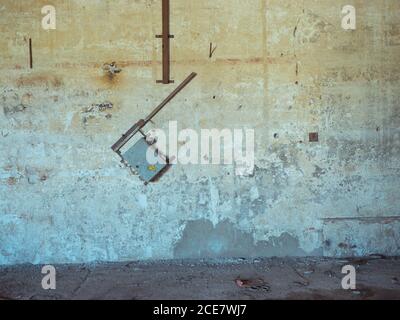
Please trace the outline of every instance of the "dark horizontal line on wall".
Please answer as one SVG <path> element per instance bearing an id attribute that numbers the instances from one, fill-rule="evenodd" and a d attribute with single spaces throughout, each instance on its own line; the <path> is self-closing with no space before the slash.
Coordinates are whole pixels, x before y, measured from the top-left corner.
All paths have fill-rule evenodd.
<path id="1" fill-rule="evenodd" d="M 345 217 L 325 218 L 321 218 L 322 221 L 326 223 L 332 223 L 346 221 L 352 221 L 368 223 L 384 223 L 384 224 L 393 222 L 398 221 L 400 221 L 400 215 L 398 216 L 386 216 L 378 217 L 380 216 L 374 217 Z"/>
<path id="2" fill-rule="evenodd" d="M 236 64 L 261 64 L 264 62 L 262 58 L 255 58 L 239 59 L 227 58 L 225 59 L 216 59 L 214 63 L 229 64 L 227 65 Z M 149 60 L 139 60 L 133 61 L 118 61 L 118 65 L 122 67 L 137 66 L 149 66 L 158 65 L 156 66 L 163 64 L 159 61 Z M 59 63 L 55 63 L 55 67 L 100 67 L 103 65 L 96 62 L 76 63 L 64 62 Z M 201 65 L 209 61 L 204 59 L 200 59 L 196 60 L 194 59 L 189 60 L 183 59 L 181 60 L 171 60 L 171 63 L 174 63 L 184 65 Z M 264 61 L 270 63 L 276 60 L 269 58 Z"/>

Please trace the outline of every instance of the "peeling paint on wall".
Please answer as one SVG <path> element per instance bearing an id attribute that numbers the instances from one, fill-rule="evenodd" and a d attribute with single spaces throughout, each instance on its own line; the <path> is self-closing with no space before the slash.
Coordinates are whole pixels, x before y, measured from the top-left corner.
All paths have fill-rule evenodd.
<path id="1" fill-rule="evenodd" d="M 160 72 L 161 42 L 153 36 L 161 31 L 160 2 L 151 0 L 53 1 L 57 14 L 57 30 L 44 31 L 41 27 L 41 1 L 25 0 L 23 6 L 12 0 L 2 0 L 0 54 L 0 264 L 29 263 L 52 263 L 235 256 L 312 255 L 339 256 L 377 254 L 400 255 L 398 219 L 400 203 L 400 2 L 396 0 L 365 1 L 357 4 L 357 29 L 347 32 L 341 28 L 341 9 L 334 0 L 321 1 L 235 0 L 171 1 L 171 31 L 176 37 L 171 43 L 172 78 L 179 82 L 193 69 L 199 74 L 196 84 L 185 90 L 151 126 L 164 129 L 170 120 L 177 120 L 180 128 L 204 129 L 221 128 L 256 129 L 256 166 L 252 176 L 236 177 L 235 166 L 176 166 L 156 184 L 145 186 L 125 169 L 109 147 L 122 132 L 163 100 L 170 90 L 156 85 Z M 27 45 L 29 37 L 34 39 L 34 69 L 29 69 Z M 318 133 L 318 141 L 310 142 L 310 133 Z M 210 41 L 216 49 L 209 57 Z"/>
<path id="2" fill-rule="evenodd" d="M 301 249 L 298 239 L 292 236 L 288 233 L 283 233 L 278 237 L 272 237 L 267 241 L 263 241 L 255 242 L 251 233 L 246 233 L 234 227 L 236 226 L 227 220 L 219 222 L 215 227 L 210 221 L 204 220 L 188 221 L 181 239 L 175 246 L 174 251 L 174 257 L 179 259 L 186 258 L 198 259 L 207 258 L 269 257 L 304 256 L 310 255 L 313 256 L 318 256 L 322 255 L 322 248 L 308 253 Z"/>

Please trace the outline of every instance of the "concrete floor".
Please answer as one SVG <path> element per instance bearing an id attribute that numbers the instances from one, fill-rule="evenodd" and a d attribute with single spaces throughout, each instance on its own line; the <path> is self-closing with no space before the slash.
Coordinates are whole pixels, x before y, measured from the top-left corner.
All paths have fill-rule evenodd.
<path id="1" fill-rule="evenodd" d="M 176 261 L 145 263 L 136 262 L 128 263 L 85 265 L 57 265 L 57 289 L 53 291 L 46 291 L 41 288 L 42 275 L 40 266 L 25 265 L 8 267 L 0 267 L 0 300 L 13 299 L 122 299 L 127 300 L 158 299 L 181 299 L 185 300 L 198 299 L 206 300 L 213 299 L 238 299 L 242 300 L 263 299 L 348 299 L 352 300 L 365 299 L 393 299 L 400 300 L 400 258 L 388 258 L 377 256 L 365 258 L 336 260 L 324 258 L 278 259 L 279 258 L 249 260 L 241 259 L 218 261 Z M 341 289 L 342 266 L 352 263 L 357 269 L 357 290 L 347 291 Z M 238 285 L 237 279 L 243 280 L 243 286 Z M 244 280 L 250 280 L 249 284 Z"/>

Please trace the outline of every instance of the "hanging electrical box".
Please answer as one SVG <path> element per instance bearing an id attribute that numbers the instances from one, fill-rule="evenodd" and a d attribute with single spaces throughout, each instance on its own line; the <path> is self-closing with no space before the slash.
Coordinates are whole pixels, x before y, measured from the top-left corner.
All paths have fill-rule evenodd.
<path id="1" fill-rule="evenodd" d="M 170 166 L 168 156 L 162 153 L 162 151 L 157 148 L 157 142 L 152 139 L 142 131 L 142 129 L 183 89 L 198 75 L 195 73 L 191 73 L 160 105 L 156 107 L 150 115 L 145 119 L 140 120 L 132 127 L 112 146 L 112 150 L 118 154 L 122 158 L 122 163 L 138 174 L 145 183 L 153 182 Z M 121 150 L 136 134 L 141 134 L 142 136 L 133 146 L 123 153 Z M 148 161 L 148 152 L 152 152 L 157 160 L 155 164 Z"/>

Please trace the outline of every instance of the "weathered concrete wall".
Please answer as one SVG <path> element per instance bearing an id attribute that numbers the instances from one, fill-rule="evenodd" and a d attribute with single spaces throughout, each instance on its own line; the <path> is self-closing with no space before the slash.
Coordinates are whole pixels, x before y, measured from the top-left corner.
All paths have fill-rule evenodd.
<path id="1" fill-rule="evenodd" d="M 161 41 L 153 37 L 161 32 L 161 0 L 129 0 L 51 1 L 57 10 L 57 31 L 44 31 L 41 27 L 41 8 L 49 2 L 41 0 L 18 1 L 2 0 L 0 6 L 0 264 L 26 263 L 51 263 L 197 257 L 307 255 L 339 256 L 376 253 L 400 255 L 400 5 L 398 0 L 350 1 L 206 0 L 171 0 L 172 58 L 172 75 L 178 84 L 193 70 L 200 75 L 157 119 L 153 127 L 166 128 L 169 120 L 177 120 L 180 128 L 254 128 L 256 132 L 256 169 L 252 177 L 236 177 L 233 166 L 175 166 L 157 183 L 146 186 L 122 166 L 110 147 L 135 121 L 143 117 L 175 87 L 154 84 L 161 76 Z M 341 27 L 341 7 L 352 3 L 357 9 L 357 31 L 344 31 Z M 104 74 L 101 66 L 114 60 L 123 71 L 112 78 Z M 28 67 L 28 38 L 33 40 L 33 70 Z M 308 143 L 309 132 L 319 132 L 319 143 Z M 113 108 L 103 110 L 90 106 L 110 101 Z M 208 58 L 210 42 L 218 46 L 212 58 Z"/>

